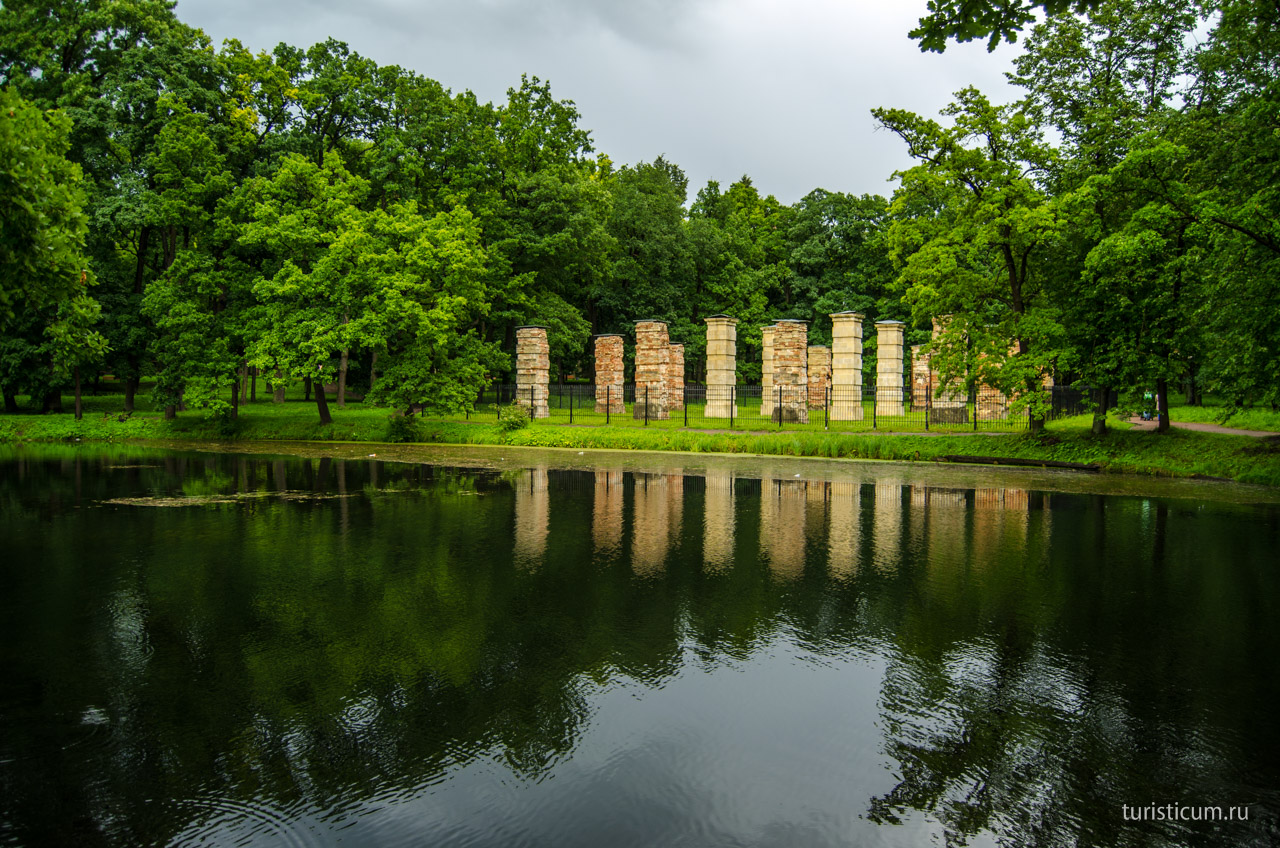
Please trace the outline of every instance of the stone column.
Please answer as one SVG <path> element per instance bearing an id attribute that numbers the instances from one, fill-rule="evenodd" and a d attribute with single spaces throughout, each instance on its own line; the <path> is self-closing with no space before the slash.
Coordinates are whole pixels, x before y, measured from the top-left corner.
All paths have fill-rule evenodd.
<path id="1" fill-rule="evenodd" d="M 736 404 L 733 397 L 733 388 L 736 384 L 736 320 L 722 313 L 704 319 L 707 325 L 706 350 L 706 402 L 704 418 L 727 418 L 737 416 Z"/>
<path id="2" fill-rule="evenodd" d="M 831 383 L 831 348 L 824 346 L 808 346 L 808 407 L 812 410 L 820 410 L 825 408 L 827 400 L 827 390 Z"/>
<path id="3" fill-rule="evenodd" d="M 660 420 L 669 418 L 667 388 L 670 347 L 667 323 L 655 320 L 636 322 L 635 387 L 635 402 L 633 406 L 633 417 L 640 420 L 646 417 L 645 405 L 647 398 L 649 419 Z"/>
<path id="4" fill-rule="evenodd" d="M 595 412 L 600 413 L 623 414 L 625 410 L 624 403 L 624 341 L 622 335 L 603 335 L 595 337 Z"/>
<path id="5" fill-rule="evenodd" d="M 549 351 L 546 328 L 539 326 L 523 326 L 516 329 L 517 366 L 516 371 L 517 403 L 530 408 L 532 418 L 549 418 Z"/>
<path id="6" fill-rule="evenodd" d="M 863 314 L 855 312 L 831 313 L 833 324 L 832 366 L 832 401 L 831 420 L 844 421 L 865 419 L 862 401 L 863 373 Z"/>
<path id="7" fill-rule="evenodd" d="M 876 321 L 877 337 L 877 395 L 876 400 L 878 416 L 903 416 L 903 323 L 898 321 Z"/>
<path id="8" fill-rule="evenodd" d="M 684 372 L 685 368 L 684 347 L 683 343 L 671 343 L 669 347 L 669 355 L 667 387 L 669 411 L 678 412 L 684 410 Z"/>
<path id="9" fill-rule="evenodd" d="M 773 413 L 773 405 L 776 399 L 773 389 L 773 378 L 774 368 L 773 359 L 774 325 L 762 327 L 762 365 L 761 388 L 761 416 L 767 418 L 771 417 Z"/>
<path id="10" fill-rule="evenodd" d="M 807 325 L 804 321 L 788 319 L 777 322 L 774 328 L 773 339 L 773 390 L 778 406 L 772 417 L 774 421 L 808 423 Z"/>

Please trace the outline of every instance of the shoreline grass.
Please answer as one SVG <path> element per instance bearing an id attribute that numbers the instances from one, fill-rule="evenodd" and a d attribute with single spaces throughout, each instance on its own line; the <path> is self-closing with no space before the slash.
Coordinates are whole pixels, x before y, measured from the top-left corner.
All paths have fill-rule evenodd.
<path id="1" fill-rule="evenodd" d="M 907 461 L 928 461 L 955 454 L 1097 464 L 1103 472 L 1168 477 L 1211 477 L 1280 488 L 1280 444 L 1273 440 L 1175 430 L 1166 434 L 1136 432 L 1116 420 L 1104 436 L 1091 435 L 1088 415 L 1051 422 L 1044 434 L 971 432 L 941 433 L 834 432 L 810 427 L 763 431 L 696 430 L 673 427 L 637 427 L 632 423 L 568 425 L 566 421 L 538 422 L 513 432 L 503 432 L 489 415 L 468 420 L 458 417 L 427 417 L 417 421 L 412 442 L 427 444 L 482 445 L 744 454 Z M 163 440 L 392 442 L 389 410 L 355 404 L 333 409 L 333 424 L 319 425 L 314 404 L 297 399 L 278 405 L 265 400 L 242 407 L 239 420 L 223 422 L 188 412 L 169 422 L 152 410 L 123 416 L 118 394 L 86 398 L 84 419 L 76 422 L 71 414 L 0 414 L 0 442 Z"/>

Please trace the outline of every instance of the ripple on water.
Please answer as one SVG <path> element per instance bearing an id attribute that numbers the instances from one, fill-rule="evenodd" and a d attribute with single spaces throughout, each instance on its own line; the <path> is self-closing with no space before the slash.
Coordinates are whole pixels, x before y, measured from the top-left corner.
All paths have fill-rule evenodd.
<path id="1" fill-rule="evenodd" d="M 183 816 L 191 819 L 186 828 L 171 840 L 170 845 L 250 845 L 267 844 L 297 848 L 313 848 L 328 842 L 323 833 L 309 823 L 301 807 L 294 809 L 277 807 L 258 800 L 245 801 L 220 795 L 208 794 L 185 799 L 175 803 Z"/>

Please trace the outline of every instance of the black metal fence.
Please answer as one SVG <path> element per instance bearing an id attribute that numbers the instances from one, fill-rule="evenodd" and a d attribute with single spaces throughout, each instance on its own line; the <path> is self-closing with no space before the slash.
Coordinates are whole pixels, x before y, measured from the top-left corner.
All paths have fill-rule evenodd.
<path id="1" fill-rule="evenodd" d="M 545 397 L 525 386 L 519 389 L 519 403 L 534 407 L 536 420 L 583 425 L 623 424 L 641 426 L 686 427 L 695 429 L 761 431 L 781 429 L 899 432 L 1015 431 L 1029 427 L 1029 413 L 1015 410 L 1012 399 L 985 386 L 967 392 L 938 395 L 927 390 L 914 393 L 911 386 L 839 386 L 831 387 L 738 385 L 734 386 L 686 385 L 677 397 L 668 397 L 653 386 L 633 385 L 598 387 L 592 384 L 562 383 L 549 385 Z M 1050 419 L 1083 414 L 1087 409 L 1085 390 L 1055 385 L 1046 389 L 1050 396 Z M 499 407 L 517 402 L 517 387 L 513 384 L 493 384 L 478 397 L 473 418 L 497 417 Z"/>

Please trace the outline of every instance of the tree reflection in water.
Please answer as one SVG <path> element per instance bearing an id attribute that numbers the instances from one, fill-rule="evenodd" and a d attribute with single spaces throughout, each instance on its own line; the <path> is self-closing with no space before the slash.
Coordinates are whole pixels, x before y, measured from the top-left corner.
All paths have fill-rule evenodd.
<path id="1" fill-rule="evenodd" d="M 794 719 L 753 738 L 723 736 L 733 703 L 686 701 L 677 714 L 692 737 L 790 754 L 767 760 L 781 791 L 767 832 L 841 845 L 860 828 L 878 828 L 882 839 L 912 844 L 912 822 L 952 845 L 986 834 L 1009 845 L 1267 843 L 1275 837 L 1280 743 L 1268 713 L 1280 692 L 1275 666 L 1277 516 L 1273 509 L 1000 489 L 945 489 L 858 469 L 831 479 L 801 479 L 774 466 L 755 479 L 662 466 L 652 471 L 524 469 L 496 472 L 409 464 L 174 454 L 107 448 L 0 462 L 0 523 L 13 552 L 3 569 L 0 770 L 5 799 L 0 838 L 21 843 L 146 844 L 201 837 L 226 817 L 315 834 L 467 780 L 482 797 L 500 785 L 537 786 L 572 773 L 593 726 L 608 726 L 616 692 L 657 692 L 723 674 L 724 692 L 749 682 L 755 699 L 795 706 Z M 768 841 L 732 829 L 747 772 L 717 779 L 711 760 L 680 778 L 700 788 L 633 821 L 633 838 L 714 822 L 726 841 Z M 787 667 L 878 670 L 878 714 L 805 724 L 819 694 L 772 691 L 779 657 Z M 1251 805 L 1251 822 L 1215 833 L 1202 826 L 1124 823 L 1120 807 L 1160 802 Z M 648 789 L 640 772 L 621 777 L 606 769 L 588 783 L 604 810 Z M 815 791 L 845 785 L 869 788 L 850 809 L 822 808 L 823 827 L 805 815 Z M 637 769 L 674 743 L 662 737 L 638 758 L 634 739 L 594 741 Z M 848 733 L 866 753 L 848 763 L 818 754 Z M 529 812 L 528 832 L 553 825 Z"/>

